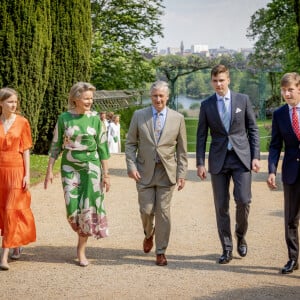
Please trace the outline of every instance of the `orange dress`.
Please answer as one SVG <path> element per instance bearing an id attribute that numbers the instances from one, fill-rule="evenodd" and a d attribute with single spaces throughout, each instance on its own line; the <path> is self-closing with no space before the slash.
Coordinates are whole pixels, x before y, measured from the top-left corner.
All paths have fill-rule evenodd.
<path id="1" fill-rule="evenodd" d="M 13 248 L 25 245 L 36 240 L 36 231 L 34 218 L 30 208 L 31 200 L 31 195 L 28 189 L 26 192 L 22 187 L 22 183 L 25 172 L 23 158 L 23 152 L 32 146 L 31 132 L 29 122 L 23 117 L 18 115 L 6 134 L 2 123 L 0 120 L 0 228 L 2 239 L 2 248 Z"/>

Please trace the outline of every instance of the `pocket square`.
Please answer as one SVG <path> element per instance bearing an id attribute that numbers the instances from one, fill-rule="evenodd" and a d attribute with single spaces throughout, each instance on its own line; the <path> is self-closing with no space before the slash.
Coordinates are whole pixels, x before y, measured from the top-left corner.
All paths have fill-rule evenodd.
<path id="1" fill-rule="evenodd" d="M 235 112 L 236 113 L 238 113 L 242 111 L 240 108 L 237 108 Z"/>

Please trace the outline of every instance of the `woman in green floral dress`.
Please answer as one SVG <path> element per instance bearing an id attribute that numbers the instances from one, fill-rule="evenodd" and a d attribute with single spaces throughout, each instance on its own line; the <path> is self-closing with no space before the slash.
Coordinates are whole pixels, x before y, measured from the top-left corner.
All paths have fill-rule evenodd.
<path id="1" fill-rule="evenodd" d="M 53 167 L 56 160 L 62 151 L 61 168 L 61 175 L 67 214 L 67 218 L 72 228 L 78 235 L 77 254 L 80 266 L 87 266 L 88 262 L 85 253 L 88 237 L 93 236 L 97 238 L 105 238 L 108 234 L 106 213 L 103 202 L 104 198 L 103 190 L 108 191 L 110 186 L 107 161 L 110 155 L 109 154 L 106 133 L 97 112 L 91 111 L 95 87 L 88 83 L 82 82 L 78 82 L 70 90 L 68 106 L 68 111 L 63 113 L 59 117 L 55 127 L 54 134 L 49 153 L 49 161 L 44 184 L 45 190 L 53 178 Z"/>

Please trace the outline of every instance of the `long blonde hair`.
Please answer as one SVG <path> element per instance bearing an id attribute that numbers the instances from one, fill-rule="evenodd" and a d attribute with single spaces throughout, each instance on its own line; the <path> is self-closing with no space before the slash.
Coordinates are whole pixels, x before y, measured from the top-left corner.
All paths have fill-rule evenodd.
<path id="1" fill-rule="evenodd" d="M 19 97 L 17 92 L 13 89 L 8 87 L 3 87 L 5 88 L 0 89 L 0 102 L 2 102 L 6 100 L 12 96 L 14 95 L 16 96 L 18 101 L 17 102 L 17 106 L 16 113 L 20 113 L 19 101 Z M 0 105 L 0 116 L 2 113 L 2 108 Z"/>

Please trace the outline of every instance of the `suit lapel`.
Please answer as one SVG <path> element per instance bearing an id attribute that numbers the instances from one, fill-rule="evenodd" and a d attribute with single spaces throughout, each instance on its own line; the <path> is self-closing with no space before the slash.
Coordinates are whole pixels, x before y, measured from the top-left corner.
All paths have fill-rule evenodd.
<path id="1" fill-rule="evenodd" d="M 218 102 L 216 94 L 214 94 L 211 98 L 211 111 L 209 112 L 213 120 L 219 120 L 220 126 L 222 126 L 224 129 L 225 131 L 225 128 L 222 121 L 221 117 L 219 113 L 218 104 Z"/>
<path id="2" fill-rule="evenodd" d="M 155 141 L 154 128 L 153 121 L 153 117 L 152 108 L 151 106 L 149 107 L 145 110 L 145 114 L 144 114 L 146 126 L 147 126 L 152 139 L 153 139 L 154 143 Z"/>
<path id="3" fill-rule="evenodd" d="M 163 129 L 161 133 L 161 135 L 158 143 L 158 145 L 163 138 L 164 138 L 165 134 L 165 132 L 169 132 L 169 126 L 171 126 L 172 122 L 172 113 L 169 109 L 168 107 L 166 110 L 166 112 L 165 121 Z"/>
<path id="4" fill-rule="evenodd" d="M 283 124 L 289 124 L 286 126 L 288 126 L 290 131 L 294 133 L 294 134 L 296 138 L 296 135 L 293 129 L 292 123 L 291 122 L 289 108 L 288 104 L 286 104 L 284 108 L 283 115 L 282 113 L 282 117 L 281 119 Z"/>
<path id="5" fill-rule="evenodd" d="M 235 93 L 231 91 L 231 112 L 230 127 L 232 123 L 235 116 L 235 112 L 237 111 L 238 107 L 238 102 L 236 98 L 236 94 Z"/>

